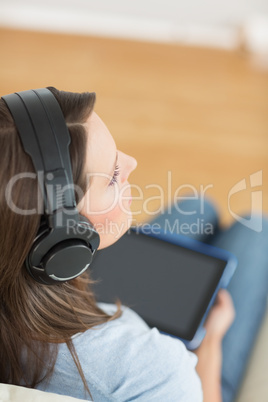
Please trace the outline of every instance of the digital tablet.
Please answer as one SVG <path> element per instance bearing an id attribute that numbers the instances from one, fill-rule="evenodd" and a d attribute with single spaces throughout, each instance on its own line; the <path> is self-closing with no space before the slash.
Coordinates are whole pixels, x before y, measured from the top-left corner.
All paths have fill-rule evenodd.
<path id="1" fill-rule="evenodd" d="M 194 349 L 199 346 L 205 334 L 203 326 L 207 314 L 215 299 L 218 290 L 227 286 L 236 268 L 237 260 L 232 254 L 226 251 L 191 239 L 181 235 L 162 234 L 156 236 L 148 226 L 145 234 L 140 230 L 131 230 L 113 245 L 105 249 L 98 251 L 90 270 L 92 279 L 96 281 L 93 288 L 98 301 L 112 303 L 119 299 L 125 305 L 137 312 L 147 323 L 151 327 L 156 327 L 164 333 L 180 338 L 186 345 L 188 349 Z"/>

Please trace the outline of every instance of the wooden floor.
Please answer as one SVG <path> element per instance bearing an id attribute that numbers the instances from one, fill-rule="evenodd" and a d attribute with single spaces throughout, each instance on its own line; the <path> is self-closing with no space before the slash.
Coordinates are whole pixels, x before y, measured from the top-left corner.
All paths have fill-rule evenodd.
<path id="1" fill-rule="evenodd" d="M 262 191 L 264 212 L 268 213 L 268 74 L 254 69 L 246 56 L 234 52 L 170 45 L 146 43 L 78 36 L 38 33 L 0 29 L 1 62 L 0 67 L 0 95 L 15 91 L 52 85 L 60 89 L 75 91 L 95 91 L 97 95 L 96 110 L 110 129 L 120 149 L 135 156 L 139 163 L 131 181 L 140 186 L 144 194 L 144 201 L 134 201 L 133 208 L 135 213 L 141 210 L 135 217 L 139 221 L 149 218 L 151 213 L 159 209 L 163 203 L 167 204 L 174 194 L 182 195 L 186 192 L 192 194 L 207 187 L 206 194 L 216 200 L 220 210 L 223 223 L 230 223 L 233 219 L 228 208 L 228 194 L 232 187 L 242 179 L 246 179 L 247 189 L 239 192 L 231 197 L 230 205 L 233 212 L 240 214 L 251 212 L 251 191 Z M 250 175 L 262 170 L 262 184 L 250 190 Z M 164 193 L 160 202 L 160 189 L 155 186 L 162 186 Z M 149 189 L 146 185 L 155 185 Z M 139 195 L 135 189 L 133 195 Z M 158 197 L 153 201 L 152 196 Z"/>

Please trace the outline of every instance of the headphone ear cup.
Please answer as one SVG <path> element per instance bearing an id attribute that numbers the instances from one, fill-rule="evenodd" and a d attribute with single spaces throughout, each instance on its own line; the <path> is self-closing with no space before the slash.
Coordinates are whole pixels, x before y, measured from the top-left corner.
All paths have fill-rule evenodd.
<path id="1" fill-rule="evenodd" d="M 86 217 L 79 215 L 78 222 L 68 230 L 71 232 L 66 236 L 66 231 L 63 230 L 57 240 L 51 242 L 49 239 L 53 234 L 48 226 L 45 218 L 40 220 L 40 226 L 30 251 L 26 260 L 26 266 L 27 270 L 34 279 L 43 284 L 53 284 L 72 279 L 84 272 L 91 263 L 95 252 L 99 245 L 99 236 L 93 226 Z M 39 252 L 45 248 L 46 252 Z M 50 242 L 51 246 L 47 246 Z"/>
<path id="2" fill-rule="evenodd" d="M 49 230 L 44 216 L 41 217 L 41 218 L 39 227 L 35 237 L 31 248 L 26 258 L 25 262 L 26 268 L 28 272 L 31 276 L 33 278 L 40 283 L 49 283 L 42 279 L 46 277 L 44 269 L 40 268 L 37 270 L 32 264 L 32 259 L 33 255 L 32 250 L 35 249 L 35 245 L 43 238 L 45 238 L 48 234 Z"/>
<path id="3" fill-rule="evenodd" d="M 90 223 L 89 219 L 84 216 L 85 215 L 79 214 L 78 216 L 79 218 L 79 222 L 82 223 L 86 223 L 90 225 L 91 227 L 94 226 Z"/>
<path id="4" fill-rule="evenodd" d="M 78 215 L 79 219 L 79 223 L 83 223 L 88 224 L 92 229 L 93 227 L 93 226 L 89 220 L 88 218 L 81 214 Z"/>
<path id="5" fill-rule="evenodd" d="M 78 226 L 79 230 L 83 230 L 87 232 L 87 238 L 89 242 L 91 245 L 92 250 L 97 249 L 99 245 L 100 241 L 100 238 L 98 233 L 94 227 L 88 219 L 83 215 L 79 214 L 79 221 Z M 92 245 L 91 243 L 92 241 Z"/>
<path id="6" fill-rule="evenodd" d="M 34 248 L 35 244 L 43 237 L 48 234 L 49 230 L 47 225 L 46 220 L 44 216 L 41 217 L 41 218 L 39 227 L 32 244 L 32 248 Z M 28 256 L 30 255 L 31 251 L 30 252 Z M 29 258 L 26 259 L 30 260 L 29 259 Z"/>

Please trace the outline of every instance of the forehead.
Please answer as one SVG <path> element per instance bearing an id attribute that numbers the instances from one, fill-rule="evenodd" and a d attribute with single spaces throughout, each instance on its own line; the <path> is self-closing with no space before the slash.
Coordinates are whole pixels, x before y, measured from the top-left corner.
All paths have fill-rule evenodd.
<path id="1" fill-rule="evenodd" d="M 87 171 L 91 173 L 98 173 L 102 172 L 110 174 L 110 170 L 114 163 L 116 152 L 116 146 L 113 138 L 106 126 L 97 114 L 94 111 L 89 117 L 86 122 L 85 126 L 88 134 L 87 145 L 87 158 L 86 162 L 87 166 Z"/>

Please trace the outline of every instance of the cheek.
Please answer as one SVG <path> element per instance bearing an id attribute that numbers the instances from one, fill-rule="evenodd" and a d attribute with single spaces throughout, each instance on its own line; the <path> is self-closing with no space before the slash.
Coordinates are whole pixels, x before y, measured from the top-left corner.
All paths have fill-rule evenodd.
<path id="1" fill-rule="evenodd" d="M 120 191 L 117 195 L 115 190 L 111 189 L 112 190 L 105 193 L 101 193 L 93 191 L 87 194 L 86 200 L 87 202 L 87 208 L 84 204 L 84 211 L 87 210 L 85 214 L 93 225 L 100 235 L 100 245 L 99 249 L 106 247 L 112 244 L 116 241 L 128 230 L 131 225 L 132 219 L 132 214 L 130 208 L 129 191 Z M 128 196 L 128 198 L 123 198 Z"/>
<path id="2" fill-rule="evenodd" d="M 94 223 L 98 224 L 99 223 L 105 225 L 109 224 L 111 222 L 115 223 L 119 223 L 124 220 L 128 217 L 131 217 L 131 213 L 130 208 L 128 211 L 125 206 L 122 209 L 122 205 L 117 204 L 113 209 L 110 209 L 104 213 L 94 214 L 91 219 L 91 222 Z"/>
<path id="3" fill-rule="evenodd" d="M 117 241 L 120 237 L 124 235 L 131 225 L 132 220 L 132 216 L 130 211 L 127 213 L 123 212 L 121 208 L 117 205 L 115 208 L 108 213 L 96 215 L 93 215 L 90 220 L 99 234 L 100 236 L 100 244 L 99 249 L 105 248 L 111 245 Z"/>
<path id="4" fill-rule="evenodd" d="M 123 214 L 123 213 L 120 206 L 118 205 L 116 205 L 111 211 L 107 213 L 106 218 L 111 221 L 117 221 Z"/>
<path id="5" fill-rule="evenodd" d="M 87 209 L 89 214 L 95 216 L 100 221 L 107 219 L 111 221 L 117 221 L 121 217 L 130 214 L 130 195 L 131 195 L 129 186 L 125 186 L 120 189 L 118 186 L 114 186 L 103 192 L 91 192 L 88 199 L 90 208 Z"/>

